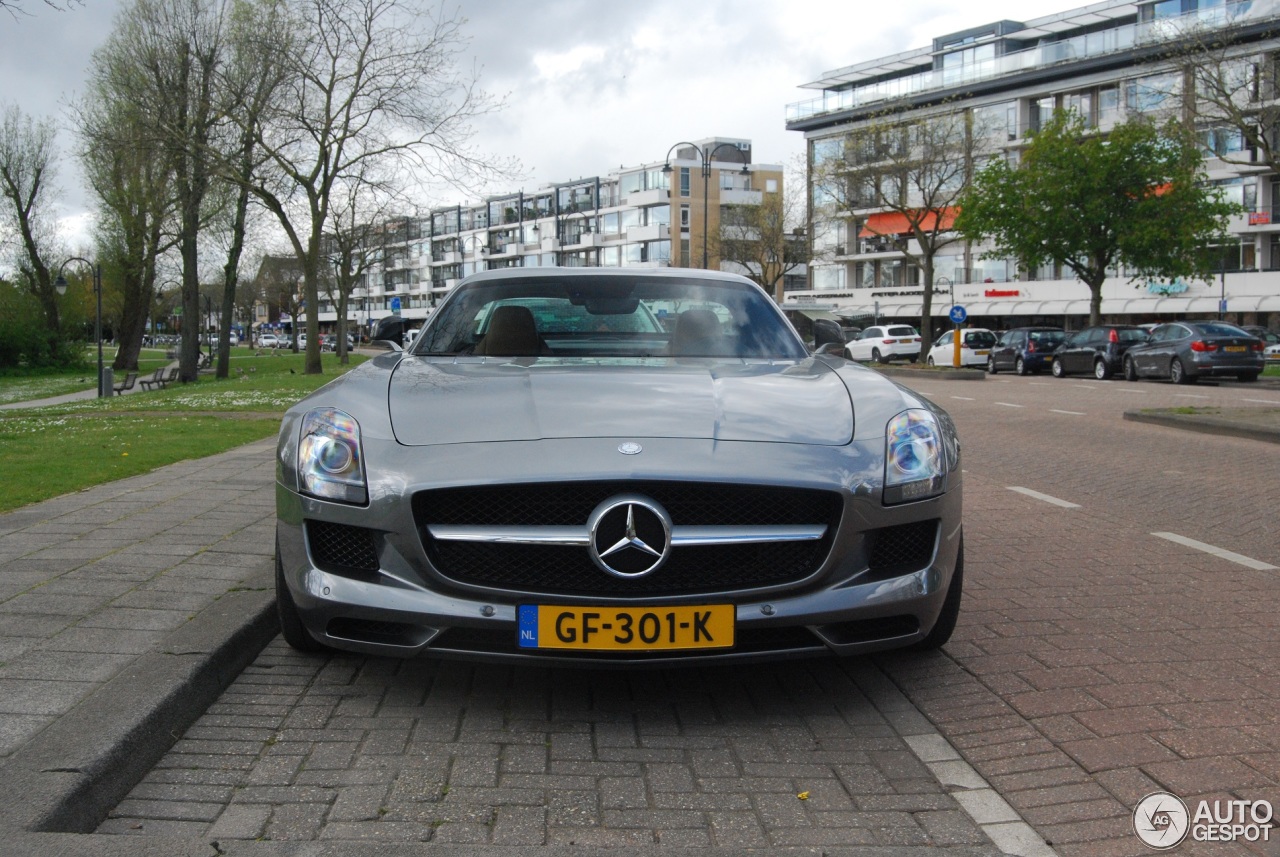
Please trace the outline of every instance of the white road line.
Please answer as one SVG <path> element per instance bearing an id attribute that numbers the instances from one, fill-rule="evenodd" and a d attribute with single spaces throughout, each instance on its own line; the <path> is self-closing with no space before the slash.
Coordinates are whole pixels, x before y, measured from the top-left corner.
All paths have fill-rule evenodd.
<path id="1" fill-rule="evenodd" d="M 970 397 L 957 396 L 953 396 L 949 397 L 956 400 L 969 401 L 975 401 L 975 399 Z"/>
<path id="2" fill-rule="evenodd" d="M 1083 389 L 1092 390 L 1096 389 L 1093 385 L 1079 384 L 1072 384 L 1073 387 Z"/>
<path id="3" fill-rule="evenodd" d="M 1112 388 L 1122 392 L 1143 394 L 1148 391 L 1138 388 L 1130 387 L 1124 387 L 1119 386 Z"/>
<path id="4" fill-rule="evenodd" d="M 1032 386 L 1054 386 L 1056 385 L 1048 383 L 1042 382 L 1030 382 L 1029 385 Z"/>
<path id="5" fill-rule="evenodd" d="M 1153 532 L 1151 535 L 1204 552 L 1255 570 L 1278 570 L 1276 566 L 1211 545 L 1169 532 Z"/>
<path id="6" fill-rule="evenodd" d="M 993 403 L 994 404 L 1014 408 L 1020 408 L 1025 407 L 1022 405 L 998 401 Z"/>
<path id="7" fill-rule="evenodd" d="M 1202 399 L 1207 399 L 1211 398 L 1210 396 L 1197 394 L 1182 393 L 1180 394 L 1175 394 L 1175 397 L 1182 397 Z"/>
<path id="8" fill-rule="evenodd" d="M 1088 415 L 1083 412 L 1079 412 L 1064 410 L 1054 409 L 1050 409 L 1050 412 L 1068 415 Z"/>
<path id="9" fill-rule="evenodd" d="M 1012 486 L 1006 486 L 1009 490 L 1064 508 L 1081 508 L 1079 505 L 1045 494 L 1024 487 Z"/>
<path id="10" fill-rule="evenodd" d="M 1246 398 L 1241 401 L 1259 403 L 1271 404 L 1276 405 L 1280 405 L 1280 400 L 1268 400 L 1260 399 Z"/>

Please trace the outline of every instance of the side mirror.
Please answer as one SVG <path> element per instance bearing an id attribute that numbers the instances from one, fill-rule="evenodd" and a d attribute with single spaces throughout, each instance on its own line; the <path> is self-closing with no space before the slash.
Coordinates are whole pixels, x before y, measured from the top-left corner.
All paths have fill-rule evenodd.
<path id="1" fill-rule="evenodd" d="M 399 352 L 403 350 L 400 345 L 393 340 L 388 340 L 381 339 L 370 342 L 370 347 L 386 351 Z"/>
<path id="2" fill-rule="evenodd" d="M 814 352 L 819 353 L 825 353 L 824 346 L 838 346 L 833 353 L 839 354 L 843 352 L 845 340 L 843 331 L 837 323 L 829 319 L 818 318 L 813 320 L 814 342 Z"/>

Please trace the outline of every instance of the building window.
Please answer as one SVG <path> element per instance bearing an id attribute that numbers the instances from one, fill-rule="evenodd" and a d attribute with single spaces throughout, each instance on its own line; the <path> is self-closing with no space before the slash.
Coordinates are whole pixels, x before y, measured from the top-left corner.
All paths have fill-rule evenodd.
<path id="1" fill-rule="evenodd" d="M 765 191 L 768 193 L 776 193 L 778 190 L 778 180 L 770 178 L 765 180 Z"/>
<path id="2" fill-rule="evenodd" d="M 687 203 L 680 206 L 680 226 L 684 229 L 689 229 L 690 225 L 690 207 Z"/>
<path id="3" fill-rule="evenodd" d="M 1173 107 L 1176 103 L 1176 97 L 1181 93 L 1181 77 L 1176 73 L 1165 73 L 1125 82 L 1125 102 L 1128 112 L 1143 113 L 1156 111 L 1166 107 Z"/>
<path id="4" fill-rule="evenodd" d="M 686 167 L 680 167 L 680 181 L 679 196 L 684 197 L 691 197 L 690 174 L 690 168 Z"/>

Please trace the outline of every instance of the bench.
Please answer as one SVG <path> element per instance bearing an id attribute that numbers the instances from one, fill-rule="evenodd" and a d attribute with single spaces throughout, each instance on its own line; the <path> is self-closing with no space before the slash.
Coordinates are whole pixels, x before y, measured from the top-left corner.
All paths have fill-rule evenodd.
<path id="1" fill-rule="evenodd" d="M 113 391 L 115 395 L 122 395 L 124 392 L 133 388 L 138 377 L 138 373 L 134 372 L 128 372 L 124 380 L 113 384 Z"/>
<path id="2" fill-rule="evenodd" d="M 177 380 L 179 372 L 178 367 L 162 367 L 156 370 L 150 378 L 142 379 L 139 383 L 143 389 L 150 390 L 156 387 L 165 388 L 169 382 Z"/>

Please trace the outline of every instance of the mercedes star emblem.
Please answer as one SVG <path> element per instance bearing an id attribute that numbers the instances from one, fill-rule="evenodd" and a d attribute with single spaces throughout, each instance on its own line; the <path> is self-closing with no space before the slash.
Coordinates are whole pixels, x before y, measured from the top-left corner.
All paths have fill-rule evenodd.
<path id="1" fill-rule="evenodd" d="M 643 448 L 639 443 L 627 441 L 618 446 L 618 451 L 625 455 L 635 455 L 642 452 Z"/>
<path id="2" fill-rule="evenodd" d="M 653 500 L 639 495 L 619 495 L 604 501 L 592 512 L 588 522 L 590 533 L 590 553 L 595 564 L 606 572 L 622 578 L 636 578 L 655 572 L 666 560 L 669 553 L 671 540 L 671 521 L 665 510 Z"/>

